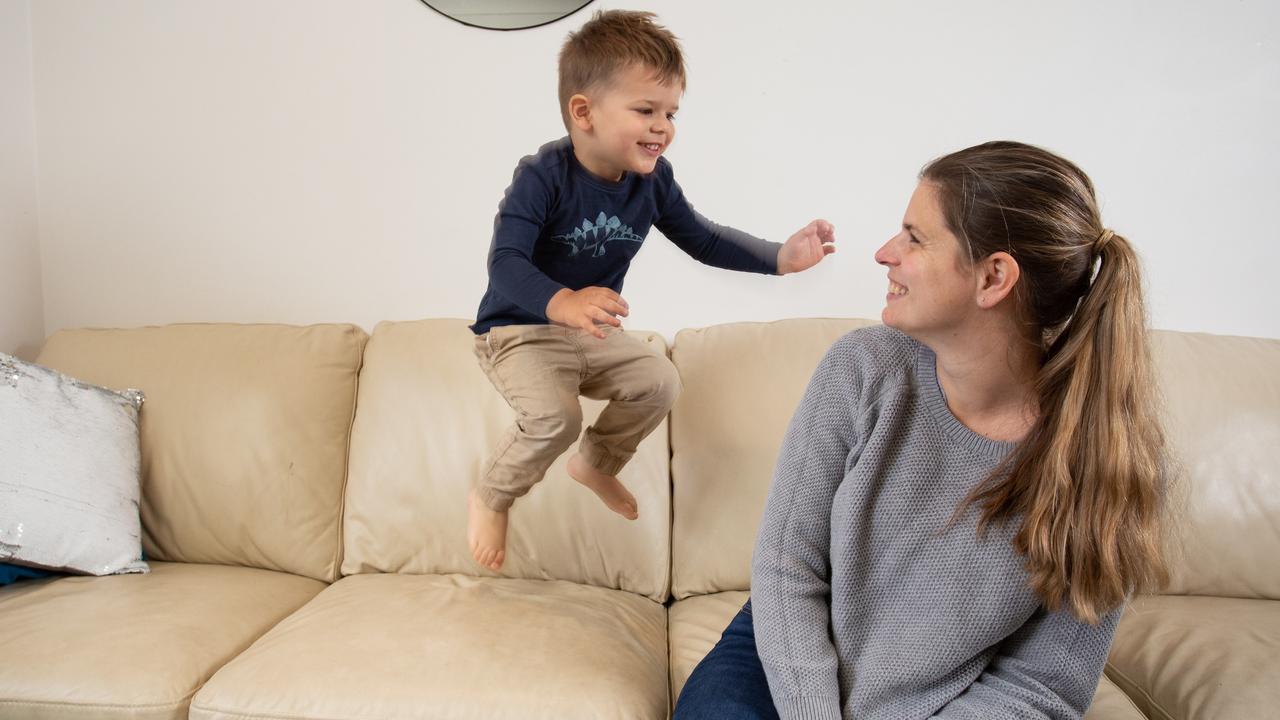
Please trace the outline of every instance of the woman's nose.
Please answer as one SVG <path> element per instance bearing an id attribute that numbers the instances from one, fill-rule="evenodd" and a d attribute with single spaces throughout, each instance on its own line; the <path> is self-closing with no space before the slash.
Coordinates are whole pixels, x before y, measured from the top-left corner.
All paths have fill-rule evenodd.
<path id="1" fill-rule="evenodd" d="M 893 247 L 896 236 L 888 241 L 877 250 L 874 257 L 877 263 L 885 266 L 896 264 L 897 257 Z"/>

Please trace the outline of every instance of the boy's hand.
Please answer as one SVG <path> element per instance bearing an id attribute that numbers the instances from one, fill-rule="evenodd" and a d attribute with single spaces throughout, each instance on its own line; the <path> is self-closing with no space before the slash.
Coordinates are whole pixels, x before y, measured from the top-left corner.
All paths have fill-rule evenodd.
<path id="1" fill-rule="evenodd" d="M 779 250 L 777 258 L 777 270 L 779 275 L 803 271 L 812 267 L 822 260 L 826 255 L 835 252 L 835 238 L 833 225 L 825 220 L 816 219 L 792 235 Z"/>
<path id="2" fill-rule="evenodd" d="M 557 292 L 548 303 L 546 309 L 547 318 L 554 323 L 566 326 L 580 328 L 599 338 L 604 338 L 605 334 L 597 325 L 604 324 L 620 327 L 622 323 L 617 316 L 627 317 L 629 311 L 627 303 L 619 294 L 608 288 L 600 287 L 588 287 L 577 291 L 564 288 Z"/>

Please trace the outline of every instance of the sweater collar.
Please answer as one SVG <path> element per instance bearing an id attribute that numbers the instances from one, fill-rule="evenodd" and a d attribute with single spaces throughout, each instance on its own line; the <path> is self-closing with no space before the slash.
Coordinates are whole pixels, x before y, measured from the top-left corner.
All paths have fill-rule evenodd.
<path id="1" fill-rule="evenodd" d="M 968 428 L 954 416 L 947 404 L 945 396 L 937 376 L 936 357 L 932 350 L 922 344 L 918 344 L 916 356 L 916 376 L 922 399 L 947 436 L 956 443 L 982 456 L 1000 460 L 1016 448 L 1018 443 L 994 440 L 981 435 Z"/>

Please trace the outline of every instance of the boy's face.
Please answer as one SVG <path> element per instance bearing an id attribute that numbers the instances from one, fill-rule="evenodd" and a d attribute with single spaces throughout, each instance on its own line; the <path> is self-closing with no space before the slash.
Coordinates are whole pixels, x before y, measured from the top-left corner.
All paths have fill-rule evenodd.
<path id="1" fill-rule="evenodd" d="M 578 131 L 573 134 L 575 156 L 592 173 L 610 181 L 620 180 L 625 172 L 647 174 L 653 171 L 658 159 L 675 138 L 674 118 L 683 91 L 678 83 L 658 83 L 650 69 L 639 65 L 632 65 L 618 73 L 610 87 L 587 95 L 575 95 L 568 101 L 572 126 Z"/>

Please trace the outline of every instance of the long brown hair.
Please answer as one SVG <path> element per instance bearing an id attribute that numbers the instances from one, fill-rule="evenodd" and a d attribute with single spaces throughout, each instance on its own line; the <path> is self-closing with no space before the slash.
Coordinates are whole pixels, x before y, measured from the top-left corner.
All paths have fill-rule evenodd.
<path id="1" fill-rule="evenodd" d="M 1008 459 L 967 497 L 960 509 L 976 504 L 981 512 L 979 531 L 998 518 L 1021 518 L 1013 546 L 1025 557 L 1031 585 L 1050 611 L 1065 607 L 1075 616 L 1092 624 L 1132 593 L 1155 590 L 1168 580 L 1162 549 L 1166 486 L 1162 470 L 1163 434 L 1158 419 L 1138 259 L 1128 240 L 1102 225 L 1092 182 L 1076 165 L 1041 148 L 1014 142 L 990 142 L 944 156 L 925 166 L 920 179 L 937 187 L 945 219 L 973 263 L 1001 250 L 1013 256 L 1022 272 L 1014 293 L 1019 315 L 1044 356 L 1034 387 L 1039 412 L 1036 423 Z"/>

